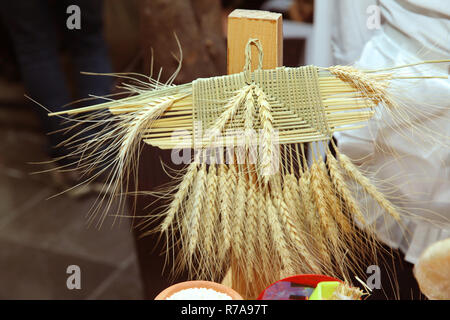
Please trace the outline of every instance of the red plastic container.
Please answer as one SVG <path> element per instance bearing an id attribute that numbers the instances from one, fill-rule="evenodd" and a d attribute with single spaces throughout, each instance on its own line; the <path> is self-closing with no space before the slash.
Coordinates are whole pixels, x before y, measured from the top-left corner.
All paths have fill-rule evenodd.
<path id="1" fill-rule="evenodd" d="M 306 274 L 304 275 L 298 275 L 285 278 L 274 283 L 269 286 L 258 296 L 257 300 L 308 300 L 308 299 L 312 292 L 319 282 L 328 281 L 337 281 L 342 282 L 341 280 L 331 277 L 323 275 Z"/>

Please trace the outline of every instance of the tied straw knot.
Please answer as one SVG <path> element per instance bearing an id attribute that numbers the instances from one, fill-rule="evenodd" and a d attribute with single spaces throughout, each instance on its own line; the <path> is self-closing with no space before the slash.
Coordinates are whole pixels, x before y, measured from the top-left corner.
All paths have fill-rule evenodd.
<path id="1" fill-rule="evenodd" d="M 246 81 L 247 84 L 250 84 L 252 81 L 251 77 L 252 57 L 252 45 L 255 45 L 258 50 L 259 54 L 259 61 L 257 69 L 262 71 L 263 63 L 263 51 L 262 46 L 259 39 L 254 38 L 250 38 L 247 43 L 245 50 L 245 62 L 244 69 Z"/>

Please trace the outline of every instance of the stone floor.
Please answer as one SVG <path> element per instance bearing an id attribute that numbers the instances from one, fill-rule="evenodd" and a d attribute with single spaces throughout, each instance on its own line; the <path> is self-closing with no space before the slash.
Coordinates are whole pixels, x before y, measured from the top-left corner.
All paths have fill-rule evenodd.
<path id="1" fill-rule="evenodd" d="M 63 195 L 47 199 L 60 191 L 56 186 L 50 173 L 31 175 L 32 172 L 42 169 L 43 167 L 29 162 L 48 160 L 45 154 L 45 136 L 40 132 L 37 120 L 30 107 L 0 105 L 0 299 L 141 299 L 143 294 L 132 234 L 128 223 L 125 219 L 120 225 L 105 224 L 100 230 L 87 226 L 85 215 L 95 199 L 95 195 L 89 195 L 79 198 Z M 66 283 L 69 274 L 66 273 L 68 265 L 79 265 L 81 272 L 81 289 L 68 290 Z"/>

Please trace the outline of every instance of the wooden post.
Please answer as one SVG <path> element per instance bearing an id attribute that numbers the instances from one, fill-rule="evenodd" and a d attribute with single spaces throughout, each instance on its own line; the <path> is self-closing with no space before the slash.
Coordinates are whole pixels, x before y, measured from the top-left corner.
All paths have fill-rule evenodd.
<path id="1" fill-rule="evenodd" d="M 263 65 L 263 69 L 271 69 L 282 66 L 283 48 L 282 21 L 282 14 L 264 11 L 235 9 L 228 17 L 227 64 L 228 74 L 238 73 L 243 71 L 245 60 L 245 46 L 250 38 L 257 38 L 261 43 L 264 52 Z M 258 63 L 258 54 L 256 49 L 252 51 L 252 66 L 254 70 Z"/>
<path id="2" fill-rule="evenodd" d="M 245 48 L 250 38 L 254 38 L 259 39 L 263 50 L 263 69 L 271 69 L 282 66 L 283 47 L 282 24 L 282 14 L 264 11 L 235 9 L 228 17 L 227 64 L 228 74 L 238 73 L 243 71 L 245 60 Z M 241 281 L 246 275 L 244 274 L 239 274 L 239 269 L 231 260 L 231 271 L 229 270 L 223 282 L 225 284 L 230 286 L 245 297 L 244 287 Z M 255 47 L 252 51 L 252 71 L 256 68 L 259 62 L 258 52 Z M 254 298 L 260 292 L 255 292 L 245 298 Z"/>

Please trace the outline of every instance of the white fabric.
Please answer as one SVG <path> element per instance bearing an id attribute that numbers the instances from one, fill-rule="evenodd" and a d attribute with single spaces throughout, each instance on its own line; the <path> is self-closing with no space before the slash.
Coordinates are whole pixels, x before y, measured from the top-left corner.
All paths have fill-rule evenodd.
<path id="1" fill-rule="evenodd" d="M 374 181 L 388 181 L 398 188 L 392 201 L 409 213 L 419 216 L 423 219 L 403 219 L 407 230 L 406 234 L 392 221 L 384 222 L 384 218 L 380 217 L 381 210 L 373 200 L 359 193 L 360 201 L 366 202 L 371 220 L 377 222 L 377 230 L 381 239 L 393 248 L 399 248 L 406 254 L 405 259 L 414 264 L 425 248 L 438 240 L 450 237 L 450 158 L 450 150 L 434 143 L 424 143 L 423 135 L 410 131 L 407 138 L 391 128 L 387 115 L 380 113 L 372 120 L 367 128 L 336 134 L 340 150 L 355 160 L 362 168 L 374 173 Z M 403 0 L 395 1 L 381 0 L 382 31 L 367 42 L 356 65 L 368 69 L 387 67 L 433 59 L 450 59 L 450 6 L 447 1 L 429 0 Z M 397 85 L 402 87 L 401 94 L 408 102 L 407 106 L 414 112 L 415 107 L 431 112 L 417 119 L 417 124 L 425 125 L 450 138 L 450 81 L 446 78 L 445 79 L 419 80 L 398 81 Z M 436 64 L 425 67 L 413 67 L 406 70 L 417 74 L 448 75 L 449 64 Z M 352 64 L 353 50 L 347 56 L 339 55 L 340 63 Z M 377 146 L 385 150 L 389 148 L 397 154 L 381 152 Z M 336 46 L 343 45 L 338 36 L 334 38 Z M 430 103 L 440 108 L 429 108 Z M 346 28 L 343 23 L 339 28 Z M 339 49 L 339 54 L 346 51 Z"/>
<path id="2" fill-rule="evenodd" d="M 367 28 L 367 14 L 368 8 L 378 2 L 375 0 L 341 0 L 337 1 L 329 1 L 333 7 L 332 9 L 333 15 L 333 24 L 331 47 L 335 65 L 339 64 L 344 65 L 355 62 L 360 56 L 364 45 L 371 37 L 379 32 L 378 28 L 372 29 Z"/>

